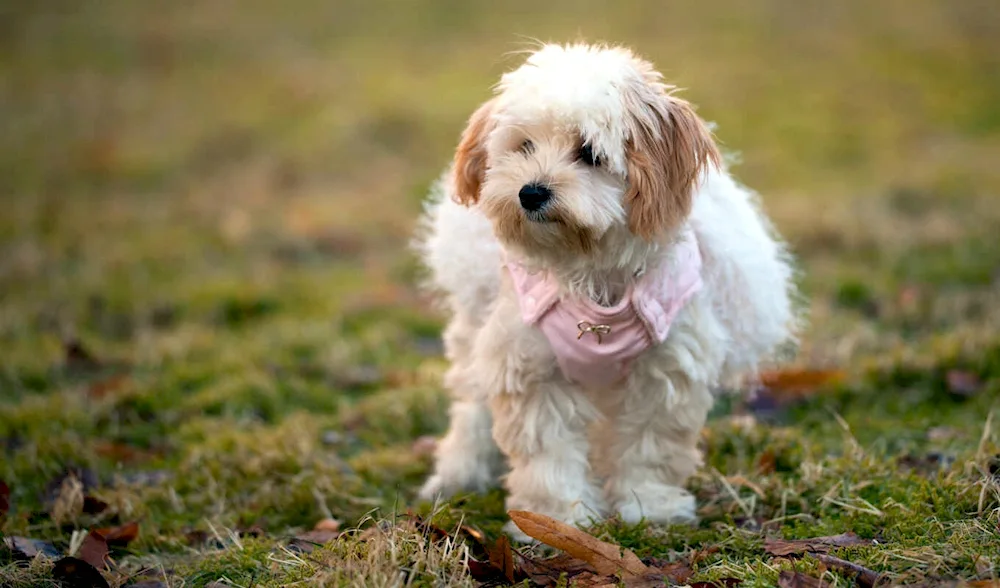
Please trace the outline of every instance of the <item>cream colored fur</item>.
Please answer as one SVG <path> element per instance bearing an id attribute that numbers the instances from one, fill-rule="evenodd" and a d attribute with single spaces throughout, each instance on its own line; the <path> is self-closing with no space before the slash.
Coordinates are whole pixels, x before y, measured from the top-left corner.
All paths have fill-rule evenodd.
<path id="1" fill-rule="evenodd" d="M 657 522 L 689 521 L 695 517 L 695 501 L 683 486 L 702 461 L 696 445 L 717 388 L 746 379 L 794 338 L 793 273 L 785 251 L 749 191 L 738 185 L 717 161 L 710 135 L 687 103 L 675 98 L 650 65 L 623 48 L 545 45 L 499 83 L 496 95 L 472 118 L 452 168 L 437 185 L 428 203 L 417 248 L 430 272 L 430 284 L 451 317 L 444 338 L 450 368 L 444 383 L 453 396 L 450 428 L 438 447 L 435 470 L 420 492 L 425 499 L 443 498 L 463 490 L 482 490 L 504 479 L 510 509 L 534 510 L 578 525 L 616 513 L 629 523 L 645 518 Z M 665 341 L 643 353 L 622 385 L 606 390 L 589 390 L 565 380 L 543 333 L 522 321 L 512 283 L 500 264 L 503 250 L 535 270 L 551 272 L 566 296 L 585 296 L 612 305 L 643 271 L 671 260 L 673 239 L 682 231 L 695 231 L 704 262 L 704 287 L 682 310 Z M 554 189 L 553 201 L 542 217 L 531 217 L 518 204 L 521 186 L 540 181 Z M 578 159 L 581 144 L 590 144 L 602 165 L 589 167 Z"/>

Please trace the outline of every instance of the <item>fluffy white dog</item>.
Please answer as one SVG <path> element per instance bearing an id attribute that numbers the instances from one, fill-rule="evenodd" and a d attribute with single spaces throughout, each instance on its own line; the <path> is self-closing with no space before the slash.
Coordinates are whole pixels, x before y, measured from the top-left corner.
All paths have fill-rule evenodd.
<path id="1" fill-rule="evenodd" d="M 626 49 L 580 45 L 544 45 L 519 68 L 503 76 L 494 95 L 473 114 L 461 138 L 452 166 L 431 197 L 417 246 L 451 318 L 443 338 L 450 365 L 445 382 L 453 397 L 450 428 L 437 450 L 435 471 L 421 491 L 422 498 L 446 497 L 462 490 L 481 490 L 505 479 L 508 508 L 539 512 L 576 525 L 617 512 L 626 521 L 682 522 L 695 519 L 695 500 L 683 485 L 700 463 L 699 436 L 717 388 L 751 375 L 794 337 L 793 272 L 784 248 L 747 190 L 739 186 L 724 169 L 709 128 L 648 63 Z"/>

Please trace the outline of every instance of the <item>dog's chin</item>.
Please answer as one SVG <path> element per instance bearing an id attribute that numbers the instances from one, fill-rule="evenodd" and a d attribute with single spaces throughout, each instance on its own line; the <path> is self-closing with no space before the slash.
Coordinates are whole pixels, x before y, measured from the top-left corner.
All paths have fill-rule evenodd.
<path id="1" fill-rule="evenodd" d="M 525 219 L 532 223 L 539 224 L 549 224 L 557 221 L 544 209 L 540 210 L 532 211 L 525 210 L 524 215 Z"/>

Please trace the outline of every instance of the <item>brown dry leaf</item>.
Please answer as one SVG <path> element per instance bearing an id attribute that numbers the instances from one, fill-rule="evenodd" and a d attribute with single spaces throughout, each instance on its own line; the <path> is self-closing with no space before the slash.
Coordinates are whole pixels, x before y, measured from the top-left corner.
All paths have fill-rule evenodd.
<path id="1" fill-rule="evenodd" d="M 696 552 L 690 557 L 690 561 L 684 560 L 673 562 L 658 558 L 652 558 L 642 560 L 659 575 L 668 577 L 674 583 L 683 585 L 693 576 L 694 572 L 691 565 L 705 558 L 709 553 L 713 553 L 719 550 L 718 546 L 711 546 L 702 551 L 705 552 L 700 555 L 701 552 Z"/>
<path id="2" fill-rule="evenodd" d="M 774 473 L 777 467 L 777 459 L 775 453 L 770 449 L 765 451 L 757 458 L 756 463 L 757 473 L 764 475 Z"/>
<path id="3" fill-rule="evenodd" d="M 95 530 L 91 530 L 85 538 L 80 547 L 77 554 L 79 558 L 99 570 L 107 567 L 107 558 L 109 554 L 108 543 L 103 535 Z"/>
<path id="4" fill-rule="evenodd" d="M 689 588 L 730 588 L 741 585 L 743 580 L 736 578 L 728 577 L 720 579 L 709 581 L 696 582 L 689 585 Z"/>
<path id="5" fill-rule="evenodd" d="M 92 383 L 87 389 L 87 397 L 94 399 L 100 399 L 105 397 L 112 393 L 122 389 L 131 380 L 128 376 L 119 374 Z"/>
<path id="6" fill-rule="evenodd" d="M 783 556 L 810 552 L 815 553 L 825 553 L 836 547 L 863 545 L 872 545 L 872 540 L 862 539 L 852 532 L 848 532 L 838 535 L 796 540 L 787 540 L 779 538 L 765 538 L 764 548 L 767 553 L 774 556 Z"/>
<path id="7" fill-rule="evenodd" d="M 65 557 L 56 562 L 52 570 L 52 576 L 64 586 L 79 587 L 83 586 L 95 588 L 109 588 L 108 583 L 97 569 L 89 563 L 74 557 Z"/>
<path id="8" fill-rule="evenodd" d="M 65 363 L 67 367 L 77 369 L 92 369 L 100 367 L 101 363 L 84 347 L 80 341 L 74 338 L 71 338 L 64 341 L 63 346 Z"/>
<path id="9" fill-rule="evenodd" d="M 623 578 L 644 576 L 656 572 L 647 566 L 631 551 L 609 543 L 604 542 L 576 528 L 541 514 L 515 510 L 507 512 L 511 519 L 525 534 L 550 546 L 559 549 L 591 564 L 600 575 L 610 576 L 621 572 Z"/>
<path id="10" fill-rule="evenodd" d="M 489 560 L 491 565 L 499 570 L 510 583 L 515 583 L 516 579 L 517 571 L 514 566 L 513 553 L 508 539 L 506 535 L 501 535 L 489 551 Z"/>
<path id="11" fill-rule="evenodd" d="M 108 503 L 90 495 L 85 495 L 83 505 L 83 513 L 93 515 L 99 514 L 105 511 L 109 507 Z"/>
<path id="12" fill-rule="evenodd" d="M 112 528 L 103 528 L 94 530 L 105 539 L 108 545 L 117 546 L 125 546 L 129 543 L 137 538 L 139 534 L 139 527 L 138 523 L 133 521 L 121 526 Z"/>
<path id="13" fill-rule="evenodd" d="M 1000 580 L 990 579 L 992 580 L 985 580 L 969 581 L 966 585 L 971 588 L 1000 588 Z"/>
<path id="14" fill-rule="evenodd" d="M 335 539 L 340 535 L 339 531 L 325 530 L 320 529 L 316 530 L 314 530 L 303 533 L 296 536 L 290 541 L 290 545 L 296 546 L 300 550 L 306 553 L 310 553 L 318 546 L 322 546 L 327 544 Z"/>
<path id="15" fill-rule="evenodd" d="M 8 485 L 2 480 L 0 480 L 0 518 L 4 517 L 9 512 L 10 504 L 10 490 Z"/>
<path id="16" fill-rule="evenodd" d="M 313 530 L 318 531 L 325 531 L 336 532 L 340 530 L 341 522 L 335 519 L 327 518 L 328 519 L 323 519 L 316 523 Z"/>
<path id="17" fill-rule="evenodd" d="M 534 583 L 544 586 L 555 586 L 559 581 L 561 575 L 565 574 L 568 579 L 574 579 L 582 573 L 596 574 L 595 570 L 589 563 L 567 554 L 560 554 L 551 558 L 537 560 L 521 555 L 521 569 Z"/>
<path id="18" fill-rule="evenodd" d="M 150 460 L 155 456 L 155 452 L 150 450 L 136 447 L 121 443 L 111 442 L 101 442 L 94 446 L 95 453 L 100 456 L 118 463 L 127 464 L 135 464 Z"/>
<path id="19" fill-rule="evenodd" d="M 760 374 L 759 379 L 760 384 L 769 390 L 772 396 L 777 399 L 789 401 L 800 399 L 815 393 L 818 389 L 844 380 L 846 376 L 844 372 L 839 370 L 788 369 L 767 371 Z"/>
<path id="20" fill-rule="evenodd" d="M 978 375 L 974 373 L 966 371 L 953 369 L 946 372 L 946 382 L 948 390 L 954 396 L 965 398 L 971 397 L 977 394 L 982 387 L 982 383 Z"/>
<path id="21" fill-rule="evenodd" d="M 778 584 L 779 588 L 821 588 L 828 585 L 821 580 L 816 578 L 799 572 L 787 571 L 782 571 L 779 576 Z"/>

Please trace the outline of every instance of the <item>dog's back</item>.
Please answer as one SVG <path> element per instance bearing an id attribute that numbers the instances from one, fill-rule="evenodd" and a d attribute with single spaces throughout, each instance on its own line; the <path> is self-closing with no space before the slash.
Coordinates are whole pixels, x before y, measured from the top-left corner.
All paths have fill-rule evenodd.
<path id="1" fill-rule="evenodd" d="M 774 358 L 786 344 L 793 344 L 795 337 L 796 321 L 794 272 L 790 256 L 759 207 L 755 194 L 740 185 L 727 173 L 712 170 L 696 196 L 690 221 L 698 238 L 704 261 L 703 276 L 706 294 L 712 299 L 713 308 L 725 327 L 730 339 L 722 372 L 722 381 L 727 383 L 738 377 L 754 374 L 762 363 Z"/>

